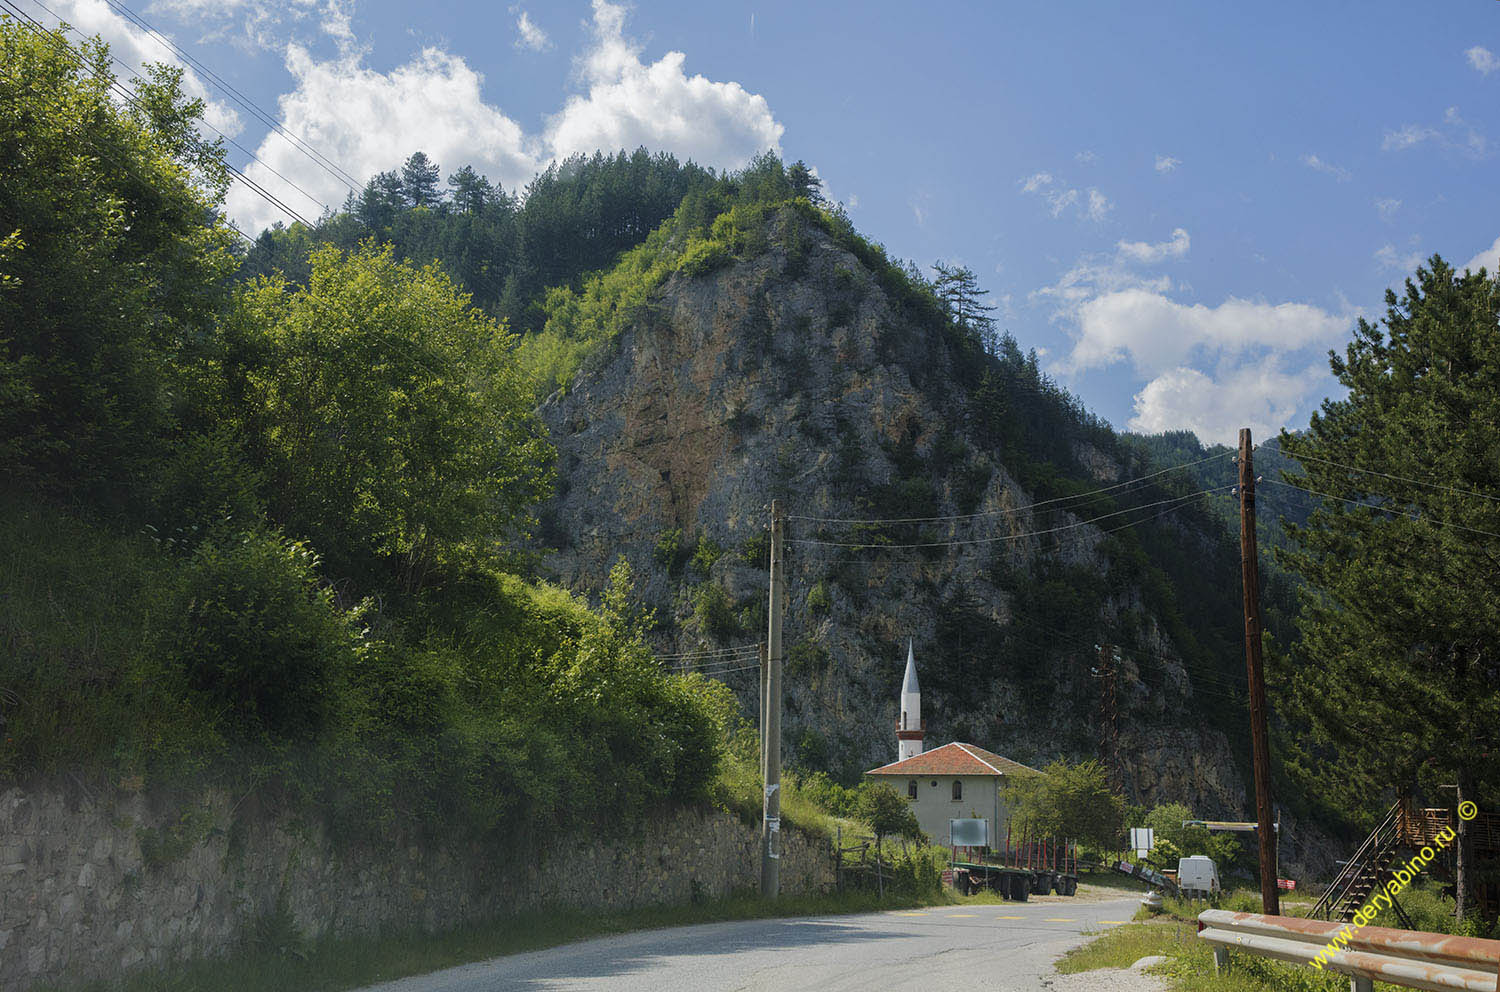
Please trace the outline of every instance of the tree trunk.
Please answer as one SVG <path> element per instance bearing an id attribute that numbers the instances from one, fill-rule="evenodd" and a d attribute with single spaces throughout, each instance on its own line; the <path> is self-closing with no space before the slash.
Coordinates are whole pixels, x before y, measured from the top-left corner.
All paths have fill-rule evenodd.
<path id="1" fill-rule="evenodd" d="M 879 897 L 883 902 L 883 867 L 881 855 L 881 840 L 878 836 L 876 845 L 877 851 L 877 881 Z"/>
<path id="2" fill-rule="evenodd" d="M 1461 766 L 1458 771 L 1458 783 L 1454 821 L 1457 836 L 1455 852 L 1455 919 L 1461 924 L 1470 911 L 1472 900 L 1471 894 L 1472 882 L 1471 872 L 1472 864 L 1472 838 L 1466 821 L 1457 815 L 1457 808 L 1475 795 L 1472 771 L 1466 766 Z"/>

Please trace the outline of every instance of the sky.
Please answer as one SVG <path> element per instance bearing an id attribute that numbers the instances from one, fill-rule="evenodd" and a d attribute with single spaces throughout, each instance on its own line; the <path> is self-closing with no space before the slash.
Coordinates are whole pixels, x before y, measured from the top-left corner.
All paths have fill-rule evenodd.
<path id="1" fill-rule="evenodd" d="M 1052 376 L 1120 430 L 1193 430 L 1205 441 L 1232 442 L 1242 425 L 1260 436 L 1298 426 L 1337 388 L 1326 355 L 1347 343 L 1357 319 L 1383 316 L 1383 297 L 1435 252 L 1456 266 L 1500 268 L 1500 2 L 1451 0 L 1437 6 L 1384 2 L 1185 2 L 869 3 L 669 2 L 379 3 L 357 0 L 14 0 L 35 18 L 103 36 L 129 67 L 181 59 L 138 24 L 149 23 L 190 57 L 188 91 L 208 100 L 208 124 L 233 139 L 229 160 L 299 214 L 313 219 L 370 176 L 422 149 L 448 172 L 469 163 L 513 192 L 557 156 L 643 145 L 726 170 L 767 149 L 810 163 L 862 232 L 900 258 L 970 266 L 990 293 L 998 323 L 1038 355 Z M 251 233 L 287 216 L 237 184 L 226 205 L 232 220 Z"/>

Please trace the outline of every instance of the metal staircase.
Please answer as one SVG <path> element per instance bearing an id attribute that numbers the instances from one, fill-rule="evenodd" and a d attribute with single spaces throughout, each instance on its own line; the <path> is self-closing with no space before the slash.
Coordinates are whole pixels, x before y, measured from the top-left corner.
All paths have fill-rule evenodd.
<path id="1" fill-rule="evenodd" d="M 1395 859 L 1402 840 L 1400 825 L 1402 804 L 1398 801 L 1344 866 L 1341 872 L 1316 903 L 1310 915 L 1314 918 L 1349 923 L 1357 911 L 1364 905 L 1371 893 L 1384 884 L 1388 870 Z M 1404 918 L 1405 914 L 1397 906 L 1398 914 Z"/>

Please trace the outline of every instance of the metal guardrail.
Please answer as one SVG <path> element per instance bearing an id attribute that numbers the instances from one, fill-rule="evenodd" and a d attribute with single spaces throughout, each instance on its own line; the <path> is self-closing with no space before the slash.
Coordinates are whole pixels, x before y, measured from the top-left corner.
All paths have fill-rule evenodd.
<path id="1" fill-rule="evenodd" d="M 1321 955 L 1324 968 L 1350 976 L 1352 992 L 1369 992 L 1375 980 L 1405 987 L 1447 992 L 1454 989 L 1469 992 L 1497 992 L 1497 965 L 1500 961 L 1500 941 L 1369 926 L 1363 927 L 1299 918 L 1210 910 L 1199 914 L 1200 937 L 1214 946 L 1216 967 L 1227 967 L 1229 949 L 1295 963 L 1310 964 Z M 1330 939 L 1347 930 L 1347 942 L 1341 949 L 1328 950 Z"/>

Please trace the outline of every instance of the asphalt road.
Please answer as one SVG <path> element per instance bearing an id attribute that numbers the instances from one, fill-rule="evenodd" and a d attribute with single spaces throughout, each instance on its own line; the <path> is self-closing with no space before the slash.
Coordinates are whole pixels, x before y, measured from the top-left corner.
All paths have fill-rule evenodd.
<path id="1" fill-rule="evenodd" d="M 814 989 L 823 990 L 1031 990 L 1052 988 L 1052 964 L 1061 953 L 1083 942 L 1082 934 L 1127 921 L 1139 906 L 1136 897 L 1101 902 L 1055 902 L 938 908 L 859 915 L 742 921 L 637 932 L 504 957 L 370 987 L 366 992 L 535 992 L 568 989 L 615 992 L 699 992 Z"/>

